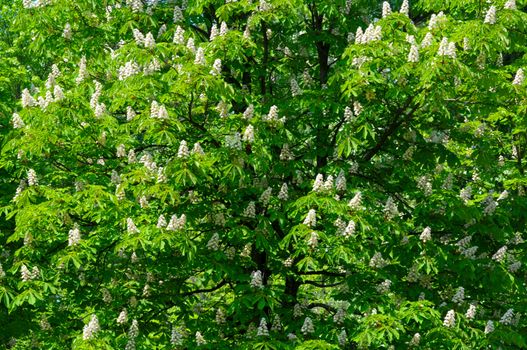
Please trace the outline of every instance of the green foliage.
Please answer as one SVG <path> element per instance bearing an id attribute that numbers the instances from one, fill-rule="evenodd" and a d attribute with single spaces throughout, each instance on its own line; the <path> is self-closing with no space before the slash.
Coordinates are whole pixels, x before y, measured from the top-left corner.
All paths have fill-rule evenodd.
<path id="1" fill-rule="evenodd" d="M 0 348 L 19 349 L 396 349 L 417 348 L 432 349 L 527 348 L 525 246 L 526 212 L 527 83 L 521 80 L 521 68 L 527 71 L 527 2 L 495 1 L 496 21 L 486 2 L 461 0 L 440 1 L 422 0 L 411 3 L 409 15 L 398 11 L 404 1 L 391 1 L 391 14 L 381 1 L 271 0 L 263 1 L 176 0 L 94 0 L 0 1 L 0 326 Z"/>

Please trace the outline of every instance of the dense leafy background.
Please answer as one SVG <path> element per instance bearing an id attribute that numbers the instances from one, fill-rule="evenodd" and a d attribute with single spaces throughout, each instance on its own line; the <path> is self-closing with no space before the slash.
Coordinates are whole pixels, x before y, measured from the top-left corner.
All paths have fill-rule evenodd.
<path id="1" fill-rule="evenodd" d="M 515 2 L 463 0 L 411 2 L 409 16 L 399 11 L 403 1 L 390 1 L 391 15 L 381 1 L 307 0 L 230 1 L 202 0 L 174 1 L 92 0 L 2 1 L 0 17 L 0 267 L 0 347 L 11 349 L 191 349 L 195 348 L 286 349 L 424 348 L 433 349 L 527 348 L 525 238 L 527 212 L 525 162 L 527 139 L 527 83 L 516 84 L 520 67 L 527 71 L 527 3 Z M 361 44 L 355 33 L 378 26 L 381 35 Z M 91 337 L 84 331 L 95 314 L 101 329 Z M 182 228 L 158 224 L 162 214 L 167 222 L 186 217 Z M 445 55 L 438 55 L 443 41 L 453 42 Z M 455 314 L 455 325 L 444 324 L 449 310 Z M 419 51 L 418 59 L 408 59 L 413 44 Z M 490 6 L 496 6 L 496 20 L 488 20 Z M 155 104 L 168 112 L 158 119 Z M 24 278 L 23 268 L 40 272 Z M 124 308 L 128 315 L 126 322 L 117 321 Z M 221 59 L 221 72 L 213 70 L 216 59 Z M 305 221 L 311 209 L 317 223 Z M 128 330 L 136 319 L 139 333 Z M 137 40 L 138 32 L 155 40 Z M 476 307 L 475 315 L 467 316 L 470 304 Z M 192 150 L 198 142 L 204 153 Z"/>

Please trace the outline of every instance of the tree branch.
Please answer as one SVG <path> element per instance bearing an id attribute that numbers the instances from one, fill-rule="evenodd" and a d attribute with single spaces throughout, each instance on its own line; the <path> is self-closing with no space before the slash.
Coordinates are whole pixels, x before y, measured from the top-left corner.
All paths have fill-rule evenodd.
<path id="1" fill-rule="evenodd" d="M 346 275 L 345 273 L 333 272 L 329 271 L 325 271 L 321 270 L 323 271 L 314 271 L 298 272 L 299 275 L 321 275 L 335 277 L 345 277 Z"/>
<path id="2" fill-rule="evenodd" d="M 414 114 L 418 107 L 416 104 L 409 112 L 406 116 L 406 118 L 400 118 L 400 114 L 409 106 L 412 101 L 412 97 L 410 97 L 404 105 L 395 112 L 395 120 L 390 124 L 374 147 L 367 151 L 363 158 L 364 161 L 367 162 L 371 160 L 382 148 L 387 141 L 390 136 L 395 133 L 400 126 L 405 122 L 409 121 L 413 118 Z"/>

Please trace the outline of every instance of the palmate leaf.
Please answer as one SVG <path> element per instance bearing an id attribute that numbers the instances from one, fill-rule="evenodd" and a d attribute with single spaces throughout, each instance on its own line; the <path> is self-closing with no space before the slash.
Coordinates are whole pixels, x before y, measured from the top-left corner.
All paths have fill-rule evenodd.
<path id="1" fill-rule="evenodd" d="M 191 1 L 0 1 L 0 324 L 7 324 L 0 336 L 0 348 L 85 349 L 280 349 L 398 348 L 464 349 L 525 347 L 525 227 L 527 209 L 525 169 L 526 120 L 525 59 L 525 1 L 503 0 L 484 4 L 463 0 L 437 1 L 406 1 L 329 0 Z M 101 326 L 92 339 L 83 339 L 83 329 L 95 314 Z M 323 176 L 324 190 L 312 190 L 316 176 Z M 270 336 L 256 334 L 263 318 Z M 454 312 L 456 324 L 450 328 L 443 317 Z M 469 305 L 477 305 L 475 319 L 465 316 Z M 462 301 L 452 299 L 462 286 L 465 292 Z M 303 223 L 311 209 L 317 220 Z M 505 313 L 512 314 L 511 322 L 499 322 Z M 494 332 L 484 331 L 489 320 L 494 322 Z M 130 327 L 134 319 L 138 324 L 138 335 Z M 160 115 L 153 100 L 168 113 Z M 189 154 L 178 149 L 185 140 Z M 430 226 L 430 237 L 420 234 Z"/>

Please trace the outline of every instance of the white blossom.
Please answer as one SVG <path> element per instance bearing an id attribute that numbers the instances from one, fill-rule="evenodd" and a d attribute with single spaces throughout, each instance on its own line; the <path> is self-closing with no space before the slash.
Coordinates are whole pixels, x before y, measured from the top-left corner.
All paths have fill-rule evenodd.
<path id="1" fill-rule="evenodd" d="M 177 157 L 180 158 L 186 158 L 189 156 L 189 152 L 187 144 L 188 143 L 184 140 L 183 139 L 180 143 L 178 150 Z"/>
<path id="2" fill-rule="evenodd" d="M 261 271 L 259 270 L 255 271 L 254 270 L 251 274 L 251 280 L 250 284 L 252 288 L 257 289 L 262 289 L 264 288 L 263 281 L 263 276 Z"/>
<path id="3" fill-rule="evenodd" d="M 267 323 L 265 319 L 266 318 L 261 318 L 261 320 L 259 326 L 257 330 L 257 336 L 262 337 L 267 337 L 269 336 L 269 332 L 267 327 Z"/>
<path id="4" fill-rule="evenodd" d="M 243 114 L 243 118 L 247 120 L 249 120 L 253 118 L 254 114 L 254 105 L 252 104 L 250 104 L 246 109 Z"/>
<path id="5" fill-rule="evenodd" d="M 456 323 L 455 316 L 455 311 L 453 310 L 449 310 L 446 315 L 444 319 L 443 324 L 444 326 L 449 328 L 454 327 Z"/>
<path id="6" fill-rule="evenodd" d="M 139 233 L 139 231 L 134 222 L 132 218 L 127 218 L 127 232 L 131 234 Z"/>
<path id="7" fill-rule="evenodd" d="M 457 52 L 456 46 L 454 42 L 449 42 L 447 53 L 447 56 L 450 56 L 451 58 L 455 58 L 457 57 L 456 50 Z"/>
<path id="8" fill-rule="evenodd" d="M 252 245 L 253 244 L 249 243 L 245 245 L 240 253 L 240 256 L 243 258 L 249 258 L 251 255 L 252 249 Z"/>
<path id="9" fill-rule="evenodd" d="M 348 106 L 346 106 L 344 110 L 344 117 L 345 121 L 352 121 L 353 119 L 353 114 L 352 109 Z"/>
<path id="10" fill-rule="evenodd" d="M 86 58 L 87 57 L 83 56 L 80 61 L 79 64 L 79 71 L 78 75 L 76 79 L 76 84 L 78 85 L 87 78 L 88 75 L 86 62 Z"/>
<path id="11" fill-rule="evenodd" d="M 128 153 L 128 163 L 131 164 L 136 162 L 137 161 L 136 156 L 134 149 L 130 149 Z"/>
<path id="12" fill-rule="evenodd" d="M 419 239 L 425 243 L 430 240 L 432 239 L 431 234 L 431 229 L 430 227 L 426 227 L 422 232 L 420 235 Z"/>
<path id="13" fill-rule="evenodd" d="M 127 4 L 131 9 L 133 13 L 137 13 L 142 11 L 143 9 L 143 5 L 141 0 L 127 0 L 126 2 Z"/>
<path id="14" fill-rule="evenodd" d="M 471 304 L 468 309 L 465 315 L 466 318 L 470 320 L 474 319 L 476 312 L 476 306 L 475 304 Z"/>
<path id="15" fill-rule="evenodd" d="M 96 333 L 100 330 L 99 322 L 96 315 L 94 314 L 93 314 L 88 324 L 84 326 L 83 331 L 83 339 L 85 340 L 89 340 L 95 337 Z"/>
<path id="16" fill-rule="evenodd" d="M 468 37 L 464 37 L 463 42 L 463 50 L 465 51 L 469 51 L 471 49 L 470 42 Z"/>
<path id="17" fill-rule="evenodd" d="M 391 9 L 390 4 L 386 1 L 384 1 L 382 5 L 382 17 L 384 18 L 388 17 L 391 13 L 392 12 Z"/>
<path id="18" fill-rule="evenodd" d="M 466 258 L 471 259 L 475 259 L 475 255 L 478 248 L 478 246 L 475 246 L 462 250 L 462 253 Z"/>
<path id="19" fill-rule="evenodd" d="M 215 321 L 218 325 L 221 325 L 226 323 L 226 316 L 224 311 L 222 308 L 218 308 L 216 312 Z"/>
<path id="20" fill-rule="evenodd" d="M 31 278 L 32 280 L 37 279 L 40 277 L 40 271 L 38 267 L 37 266 L 33 266 L 33 267 L 31 271 Z"/>
<path id="21" fill-rule="evenodd" d="M 165 32 L 166 34 L 167 29 L 167 25 L 165 24 L 163 24 L 159 29 L 158 31 L 157 38 L 160 38 Z"/>
<path id="22" fill-rule="evenodd" d="M 244 132 L 242 139 L 245 142 L 250 143 L 254 143 L 255 138 L 254 133 L 254 128 L 252 125 L 248 125 Z"/>
<path id="23" fill-rule="evenodd" d="M 410 342 L 410 346 L 415 346 L 413 347 L 419 346 L 420 341 L 421 339 L 421 335 L 419 333 L 415 333 Z"/>
<path id="24" fill-rule="evenodd" d="M 428 26 L 429 30 L 433 30 L 441 20 L 442 21 L 447 18 L 446 17 L 442 11 L 437 14 L 432 14 Z"/>
<path id="25" fill-rule="evenodd" d="M 355 44 L 358 44 L 362 43 L 364 33 L 362 27 L 359 26 L 356 31 L 355 36 Z"/>
<path id="26" fill-rule="evenodd" d="M 359 190 L 354 196 L 348 203 L 348 205 L 352 210 L 356 210 L 360 209 L 361 204 L 362 200 L 362 194 Z"/>
<path id="27" fill-rule="evenodd" d="M 519 68 L 516 73 L 515 77 L 512 84 L 515 85 L 522 85 L 524 81 L 525 78 L 524 71 L 522 68 Z"/>
<path id="28" fill-rule="evenodd" d="M 421 48 L 425 48 L 431 46 L 433 40 L 433 36 L 432 33 L 428 32 L 427 33 L 423 39 L 421 43 Z"/>
<path id="29" fill-rule="evenodd" d="M 126 149 L 124 144 L 119 144 L 116 148 L 116 157 L 118 158 L 122 158 L 126 157 L 127 153 L 126 154 Z"/>
<path id="30" fill-rule="evenodd" d="M 32 280 L 32 275 L 30 271 L 29 270 L 26 265 L 22 265 L 21 268 L 21 279 L 23 282 L 27 282 L 31 280 Z"/>
<path id="31" fill-rule="evenodd" d="M 37 105 L 35 100 L 31 95 L 28 89 L 27 88 L 22 90 L 21 101 L 23 108 L 30 107 Z"/>
<path id="32" fill-rule="evenodd" d="M 356 43 L 362 44 L 366 44 L 370 42 L 382 40 L 382 27 L 380 26 L 376 26 L 372 24 L 370 24 L 364 32 L 362 35 L 358 29 L 357 33 L 360 35 L 357 35 L 356 39 Z"/>
<path id="33" fill-rule="evenodd" d="M 272 192 L 272 188 L 270 187 L 268 187 L 262 194 L 259 199 L 262 204 L 264 207 L 267 206 L 270 200 Z"/>
<path id="34" fill-rule="evenodd" d="M 389 292 L 392 283 L 390 279 L 386 279 L 386 280 L 380 283 L 377 287 L 377 291 L 381 294 L 385 294 Z"/>
<path id="35" fill-rule="evenodd" d="M 274 331 L 278 332 L 282 330 L 282 325 L 280 317 L 277 313 L 274 318 L 272 323 L 271 330 Z"/>
<path id="36" fill-rule="evenodd" d="M 319 237 L 317 233 L 312 231 L 307 242 L 307 244 L 310 248 L 315 249 L 318 244 L 318 239 Z"/>
<path id="37" fill-rule="evenodd" d="M 381 268 L 385 266 L 386 266 L 387 263 L 382 256 L 380 252 L 376 252 L 372 257 L 370 260 L 369 265 L 370 267 L 377 268 Z"/>
<path id="38" fill-rule="evenodd" d="M 486 324 L 484 331 L 485 334 L 488 334 L 494 331 L 494 325 L 493 321 L 489 320 Z"/>
<path id="39" fill-rule="evenodd" d="M 326 180 L 322 186 L 322 188 L 324 191 L 328 191 L 328 192 L 332 190 L 334 185 L 334 179 L 332 175 L 329 175 L 326 179 Z"/>
<path id="40" fill-rule="evenodd" d="M 164 215 L 162 214 L 161 214 L 158 219 L 156 227 L 159 228 L 163 228 L 167 226 L 167 223 Z"/>
<path id="41" fill-rule="evenodd" d="M 515 10 L 516 8 L 516 1 L 514 0 L 508 0 L 504 5 L 504 9 Z"/>
<path id="42" fill-rule="evenodd" d="M 160 105 L 158 110 L 157 117 L 158 119 L 167 120 L 169 117 L 168 112 L 165 106 L 164 105 Z"/>
<path id="43" fill-rule="evenodd" d="M 184 17 L 183 12 L 180 6 L 176 6 L 174 7 L 173 16 L 173 22 L 175 23 L 180 22 L 184 20 Z"/>
<path id="44" fill-rule="evenodd" d="M 118 72 L 118 80 L 122 80 L 121 81 L 138 73 L 140 69 L 138 64 L 137 63 L 132 61 L 127 61 L 124 66 L 119 67 Z"/>
<path id="45" fill-rule="evenodd" d="M 132 120 L 135 118 L 136 114 L 132 107 L 130 106 L 128 106 L 127 109 L 126 117 L 127 121 L 131 121 Z"/>
<path id="46" fill-rule="evenodd" d="M 461 304 L 464 300 L 465 296 L 463 287 L 459 287 L 453 297 L 452 300 L 453 303 Z"/>
<path id="47" fill-rule="evenodd" d="M 315 332 L 314 325 L 310 317 L 306 317 L 303 324 L 301 328 L 301 332 L 305 335 L 311 334 Z"/>
<path id="48" fill-rule="evenodd" d="M 417 186 L 418 188 L 422 190 L 425 196 L 430 196 L 432 193 L 432 183 L 430 177 L 425 175 L 426 176 L 422 176 L 418 179 Z"/>
<path id="49" fill-rule="evenodd" d="M 317 219 L 316 218 L 316 212 L 314 209 L 310 209 L 306 217 L 303 222 L 303 224 L 309 226 L 309 227 L 313 227 L 316 226 Z"/>
<path id="50" fill-rule="evenodd" d="M 76 223 L 72 229 L 71 228 L 68 234 L 68 244 L 69 246 L 73 246 L 77 245 L 80 241 L 81 240 L 81 236 L 79 228 L 77 224 Z"/>
<path id="51" fill-rule="evenodd" d="M 62 89 L 59 85 L 56 85 L 55 84 L 53 93 L 54 97 L 54 101 L 60 101 L 64 99 L 65 97 L 65 96 Z"/>
<path id="52" fill-rule="evenodd" d="M 502 324 L 507 325 L 511 325 L 513 321 L 514 313 L 513 308 L 509 309 L 504 313 L 499 322 Z"/>
<path id="53" fill-rule="evenodd" d="M 449 42 L 447 38 L 443 37 L 438 50 L 438 56 L 447 56 L 452 58 L 456 58 L 456 47 L 454 42 Z"/>
<path id="54" fill-rule="evenodd" d="M 399 12 L 406 15 L 407 17 L 409 14 L 409 4 L 408 0 L 403 0 L 401 7 Z"/>
<path id="55" fill-rule="evenodd" d="M 38 181 L 36 173 L 33 169 L 29 169 L 27 173 L 27 181 L 29 186 L 34 186 L 38 185 Z"/>
<path id="56" fill-rule="evenodd" d="M 352 220 L 350 220 L 347 225 L 343 233 L 343 235 L 345 238 L 349 238 L 350 237 L 355 233 L 356 225 L 354 221 Z"/>
<path id="57" fill-rule="evenodd" d="M 289 161 L 294 159 L 294 155 L 290 149 L 288 144 L 284 144 L 282 147 L 280 155 L 280 160 L 285 161 Z"/>
<path id="58" fill-rule="evenodd" d="M 226 147 L 237 150 L 241 150 L 242 149 L 241 136 L 239 132 L 237 132 L 232 135 L 226 135 L 225 137 L 225 141 Z"/>
<path id="59" fill-rule="evenodd" d="M 256 214 L 255 202 L 251 201 L 247 206 L 244 211 L 243 214 L 245 217 L 254 218 L 255 218 Z"/>
<path id="60" fill-rule="evenodd" d="M 187 41 L 186 47 L 192 52 L 195 52 L 196 50 L 196 49 L 195 45 L 194 40 L 193 38 L 189 38 Z"/>
<path id="61" fill-rule="evenodd" d="M 199 47 L 196 52 L 194 63 L 195 64 L 200 65 L 204 65 L 205 63 L 204 49 L 201 47 Z"/>
<path id="62" fill-rule="evenodd" d="M 220 34 L 218 35 L 222 36 L 226 35 L 228 31 L 228 27 L 226 23 L 227 22 L 222 22 L 220 26 Z"/>
<path id="63" fill-rule="evenodd" d="M 410 51 L 408 55 L 408 62 L 417 63 L 419 60 L 419 51 L 417 45 L 412 45 L 410 49 Z"/>
<path id="64" fill-rule="evenodd" d="M 218 251 L 220 247 L 220 240 L 218 232 L 214 233 L 210 240 L 207 243 L 207 249 L 215 251 Z"/>
<path id="65" fill-rule="evenodd" d="M 278 112 L 278 108 L 276 105 L 272 105 L 270 109 L 268 114 L 265 116 L 263 118 L 264 121 L 269 121 L 273 122 L 280 121 Z"/>
<path id="66" fill-rule="evenodd" d="M 485 16 L 484 23 L 489 24 L 495 24 L 496 22 L 496 8 L 493 4 L 488 10 Z"/>
<path id="67" fill-rule="evenodd" d="M 471 198 L 472 194 L 472 190 L 471 186 L 467 186 L 460 191 L 460 197 L 466 205 L 468 202 Z"/>
<path id="68" fill-rule="evenodd" d="M 144 195 L 140 197 L 139 200 L 140 207 L 143 209 L 148 207 L 149 205 L 148 201 L 146 197 L 146 195 L 145 197 Z"/>
<path id="69" fill-rule="evenodd" d="M 221 74 L 222 68 L 222 63 L 221 59 L 215 59 L 214 63 L 213 64 L 212 68 L 210 72 L 211 75 L 216 76 Z"/>
<path id="70" fill-rule="evenodd" d="M 178 218 L 176 214 L 172 215 L 170 220 L 166 228 L 169 231 L 176 231 L 184 229 L 184 227 L 186 223 L 186 215 L 184 214 L 180 214 L 182 215 Z"/>
<path id="71" fill-rule="evenodd" d="M 172 327 L 171 335 L 171 339 L 170 340 L 171 344 L 175 346 L 179 346 L 183 345 L 184 336 L 181 331 L 177 328 L 176 327 Z"/>
<path id="72" fill-rule="evenodd" d="M 211 41 L 212 41 L 219 35 L 219 31 L 217 25 L 215 24 L 213 24 L 211 28 L 209 39 Z"/>
<path id="73" fill-rule="evenodd" d="M 182 45 L 185 44 L 185 40 L 184 35 L 185 31 L 178 25 L 175 31 L 174 37 L 173 39 L 173 43 Z"/>
<path id="74" fill-rule="evenodd" d="M 221 118 L 225 118 L 228 116 L 229 110 L 229 106 L 225 101 L 221 100 L 216 107 L 216 109 L 219 113 Z"/>
<path id="75" fill-rule="evenodd" d="M 204 345 L 207 344 L 206 340 L 205 339 L 201 333 L 202 332 L 197 331 L 195 334 L 196 342 L 198 346 Z"/>
<path id="76" fill-rule="evenodd" d="M 192 154 L 201 155 L 201 156 L 204 155 L 204 152 L 201 146 L 197 141 L 193 146 L 193 148 L 191 152 Z"/>
<path id="77" fill-rule="evenodd" d="M 25 124 L 22 119 L 19 115 L 18 113 L 13 113 L 11 121 L 12 125 L 13 123 L 13 128 L 17 129 L 20 128 L 24 128 L 25 126 Z"/>
<path id="78" fill-rule="evenodd" d="M 259 3 L 258 10 L 261 11 L 268 11 L 272 8 L 271 4 L 270 4 L 265 0 L 260 0 Z"/>
<path id="79" fill-rule="evenodd" d="M 156 43 L 152 33 L 150 32 L 148 32 L 145 37 L 144 42 L 144 47 L 150 49 L 156 48 L 155 47 Z"/>
<path id="80" fill-rule="evenodd" d="M 497 207 L 498 203 L 494 200 L 492 190 L 487 196 L 483 202 L 484 205 L 485 203 L 484 214 L 485 215 L 492 215 L 495 211 Z"/>
<path id="81" fill-rule="evenodd" d="M 521 267 L 521 262 L 519 261 L 514 261 L 513 263 L 508 266 L 508 271 L 512 273 L 516 273 Z"/>
<path id="82" fill-rule="evenodd" d="M 140 31 L 136 28 L 135 27 L 132 31 L 133 36 L 137 46 L 142 46 L 144 45 L 145 37 L 142 33 L 141 31 Z"/>
<path id="83" fill-rule="evenodd" d="M 338 175 L 336 179 L 335 186 L 337 191 L 342 192 L 346 191 L 347 183 L 345 175 L 343 170 L 341 170 Z"/>
<path id="84" fill-rule="evenodd" d="M 247 40 L 250 40 L 251 34 L 249 27 L 250 26 L 246 26 L 246 27 L 243 33 L 243 38 Z"/>
<path id="85" fill-rule="evenodd" d="M 344 321 L 346 317 L 346 311 L 343 307 L 339 307 L 333 317 L 333 321 L 337 324 L 342 324 Z"/>
<path id="86" fill-rule="evenodd" d="M 390 220 L 398 216 L 399 216 L 399 214 L 397 206 L 394 201 L 392 197 L 389 197 L 387 200 L 383 209 L 384 214 L 387 219 Z"/>
<path id="87" fill-rule="evenodd" d="M 314 182 L 312 190 L 314 192 L 320 192 L 323 188 L 324 183 L 324 179 L 322 174 L 317 174 L 317 175 Z"/>
<path id="88" fill-rule="evenodd" d="M 132 323 L 128 332 L 128 342 L 126 346 L 125 350 L 135 350 L 135 338 L 138 336 L 139 332 L 138 322 L 135 318 L 132 322 Z"/>
<path id="89" fill-rule="evenodd" d="M 297 81 L 294 78 L 290 80 L 291 93 L 293 97 L 295 97 L 301 95 L 302 95 L 303 92 L 299 86 Z"/>
<path id="90" fill-rule="evenodd" d="M 126 309 L 123 309 L 118 316 L 117 321 L 118 324 L 123 324 L 127 323 L 128 316 L 127 311 Z"/>
<path id="91" fill-rule="evenodd" d="M 277 196 L 281 201 L 286 201 L 288 198 L 288 187 L 287 183 L 283 183 L 279 192 Z"/>

